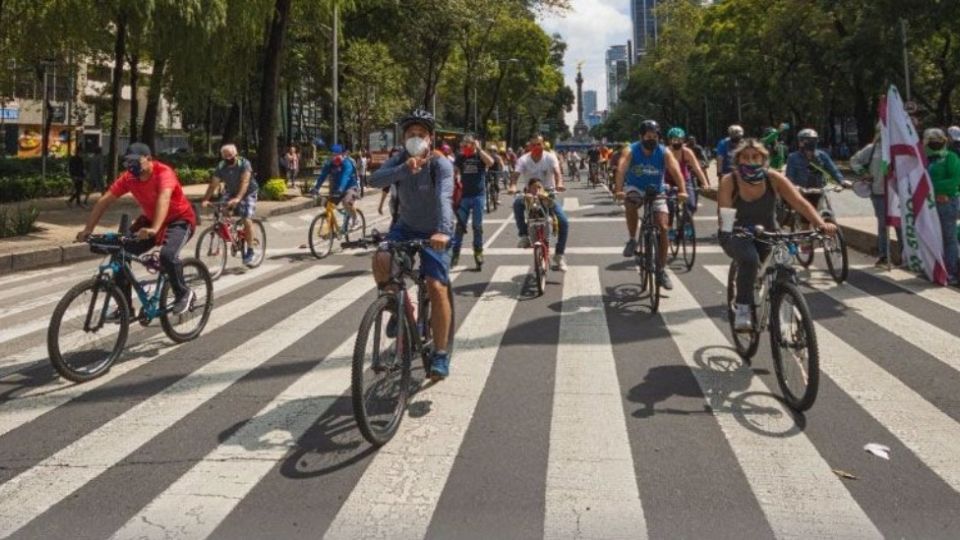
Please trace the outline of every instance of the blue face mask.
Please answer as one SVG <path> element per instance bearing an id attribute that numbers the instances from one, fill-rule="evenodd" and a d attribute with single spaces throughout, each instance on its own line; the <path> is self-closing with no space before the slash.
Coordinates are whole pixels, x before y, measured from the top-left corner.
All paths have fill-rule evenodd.
<path id="1" fill-rule="evenodd" d="M 745 181 L 749 183 L 758 183 L 763 181 L 766 175 L 763 165 L 749 164 L 741 164 L 738 168 L 739 176 Z"/>
<path id="2" fill-rule="evenodd" d="M 130 160 L 125 163 L 126 170 L 132 174 L 135 178 L 139 179 L 143 172 L 143 168 L 141 162 L 138 160 Z"/>

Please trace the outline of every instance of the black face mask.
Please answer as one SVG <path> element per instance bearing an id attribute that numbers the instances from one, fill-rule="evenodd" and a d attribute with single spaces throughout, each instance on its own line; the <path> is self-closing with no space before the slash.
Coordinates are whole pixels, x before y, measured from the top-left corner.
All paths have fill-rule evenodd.
<path id="1" fill-rule="evenodd" d="M 657 148 L 658 144 L 658 140 L 651 140 L 647 139 L 649 140 L 643 140 L 642 143 L 643 148 L 651 151 Z"/>
<path id="2" fill-rule="evenodd" d="M 730 139 L 732 143 L 737 144 L 742 140 L 742 137 L 740 136 L 731 136 Z"/>
<path id="3" fill-rule="evenodd" d="M 672 143 L 671 146 L 674 150 L 678 150 L 682 148 L 683 147 L 683 143 Z"/>
<path id="4" fill-rule="evenodd" d="M 808 151 L 813 151 L 817 149 L 817 142 L 815 141 L 806 141 L 802 143 L 801 144 L 801 148 Z"/>
<path id="5" fill-rule="evenodd" d="M 927 145 L 931 150 L 935 151 L 939 151 L 941 150 L 945 147 L 945 143 L 941 142 L 931 142 Z"/>

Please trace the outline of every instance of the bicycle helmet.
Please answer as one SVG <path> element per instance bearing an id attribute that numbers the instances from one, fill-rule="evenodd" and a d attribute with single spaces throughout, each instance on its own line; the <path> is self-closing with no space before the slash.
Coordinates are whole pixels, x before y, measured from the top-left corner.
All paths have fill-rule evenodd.
<path id="1" fill-rule="evenodd" d="M 745 133 L 743 128 L 739 125 L 731 125 L 728 129 L 728 136 L 732 138 L 742 138 Z"/>
<path id="2" fill-rule="evenodd" d="M 923 138 L 924 142 L 934 141 L 939 142 L 946 142 L 946 136 L 943 130 L 939 128 L 929 128 L 923 133 Z"/>
<path id="3" fill-rule="evenodd" d="M 960 142 L 960 126 L 952 126 L 948 128 L 947 133 L 951 140 Z"/>
<path id="4" fill-rule="evenodd" d="M 679 127 L 674 127 L 667 131 L 667 139 L 672 139 L 677 138 L 681 139 L 685 138 L 686 134 L 683 128 Z"/>
<path id="5" fill-rule="evenodd" d="M 819 139 L 818 133 L 814 130 L 810 128 L 805 128 L 798 133 L 798 139 L 801 141 L 807 140 L 811 140 L 815 141 Z"/>
<path id="6" fill-rule="evenodd" d="M 652 131 L 659 135 L 660 131 L 660 126 L 656 121 L 652 120 L 644 120 L 640 125 L 640 135 L 641 137 L 648 132 Z"/>
<path id="7" fill-rule="evenodd" d="M 402 118 L 399 125 L 401 132 L 404 132 L 410 125 L 418 124 L 423 126 L 432 134 L 435 132 L 435 120 L 433 115 L 428 111 L 421 109 L 416 109 L 404 118 Z"/>

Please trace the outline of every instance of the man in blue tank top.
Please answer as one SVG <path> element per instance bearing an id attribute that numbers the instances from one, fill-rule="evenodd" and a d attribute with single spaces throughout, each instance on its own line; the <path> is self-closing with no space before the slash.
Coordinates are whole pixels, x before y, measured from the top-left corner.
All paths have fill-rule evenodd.
<path id="1" fill-rule="evenodd" d="M 653 186 L 657 192 L 662 194 L 666 192 L 665 175 L 668 173 L 672 175 L 678 188 L 678 197 L 682 202 L 687 199 L 686 189 L 677 160 L 659 141 L 660 129 L 658 123 L 652 120 L 646 120 L 640 126 L 640 140 L 626 148 L 619 161 L 615 180 L 617 200 L 624 200 L 627 226 L 629 237 L 623 252 L 624 258 L 633 256 L 637 247 L 636 239 L 642 200 L 648 186 Z M 669 210 L 665 199 L 658 199 L 653 203 L 654 221 L 660 229 L 660 244 L 658 252 L 658 261 L 661 271 L 657 277 L 659 285 L 666 290 L 672 290 L 672 283 L 666 271 L 668 244 Z M 633 191 L 640 197 L 625 197 Z"/>

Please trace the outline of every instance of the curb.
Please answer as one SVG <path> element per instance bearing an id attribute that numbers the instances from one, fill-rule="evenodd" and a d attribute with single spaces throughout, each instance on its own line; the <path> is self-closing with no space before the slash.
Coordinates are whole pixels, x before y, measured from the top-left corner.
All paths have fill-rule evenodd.
<path id="1" fill-rule="evenodd" d="M 46 247 L 23 252 L 0 255 L 0 275 L 6 275 L 22 271 L 78 262 L 100 258 L 101 256 L 90 252 L 89 247 L 84 244 L 69 244 L 67 245 Z M 266 218 L 293 213 L 315 207 L 315 200 L 309 199 L 287 205 L 274 208 L 263 217 Z"/>

